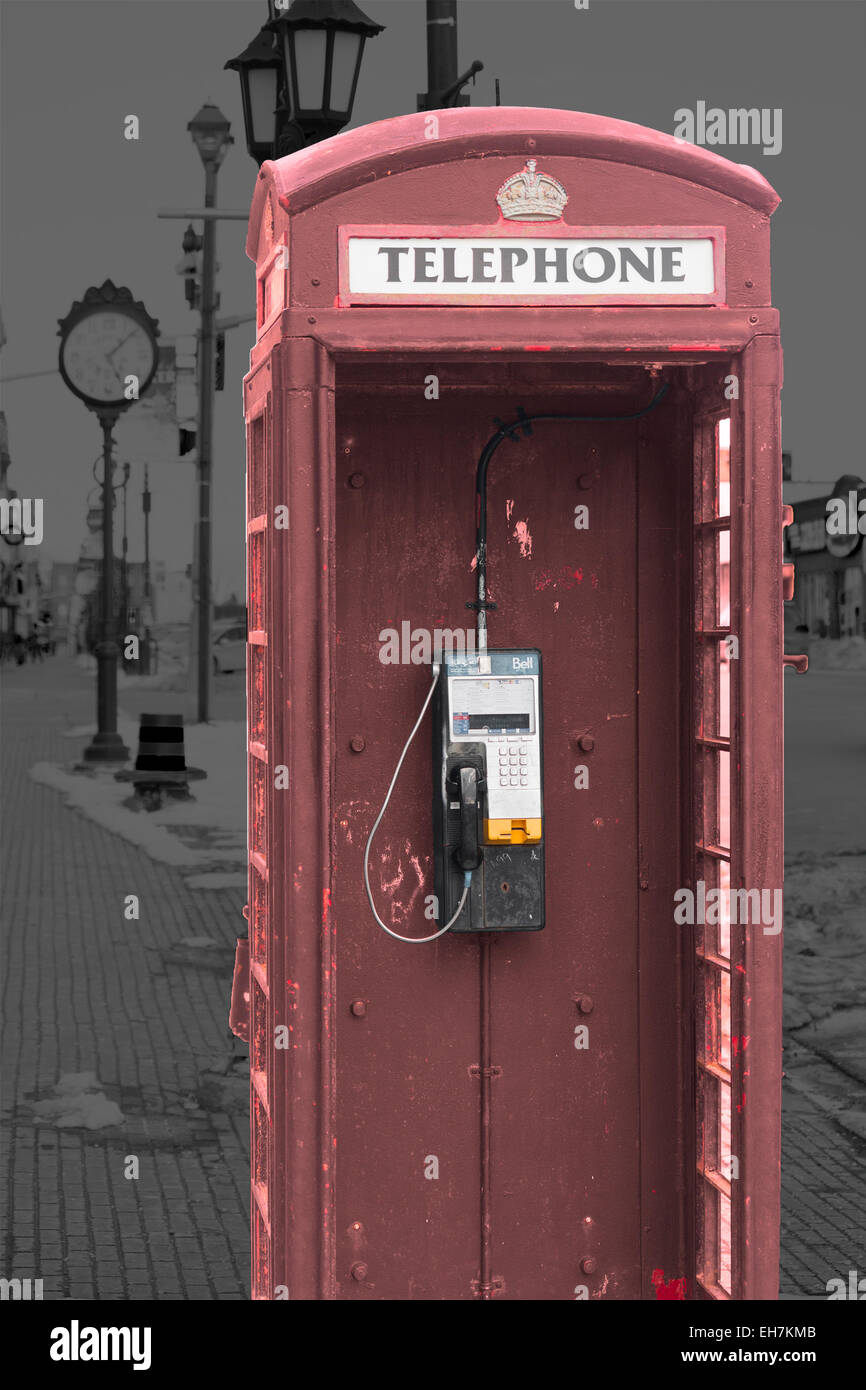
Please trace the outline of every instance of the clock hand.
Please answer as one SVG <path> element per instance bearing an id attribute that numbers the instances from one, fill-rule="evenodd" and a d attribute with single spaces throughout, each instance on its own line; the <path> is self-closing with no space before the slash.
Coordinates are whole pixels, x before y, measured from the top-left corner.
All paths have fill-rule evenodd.
<path id="1" fill-rule="evenodd" d="M 114 356 L 125 343 L 127 341 L 133 336 L 137 330 L 134 327 L 129 334 L 118 343 L 115 347 L 108 355 L 109 358 Z"/>

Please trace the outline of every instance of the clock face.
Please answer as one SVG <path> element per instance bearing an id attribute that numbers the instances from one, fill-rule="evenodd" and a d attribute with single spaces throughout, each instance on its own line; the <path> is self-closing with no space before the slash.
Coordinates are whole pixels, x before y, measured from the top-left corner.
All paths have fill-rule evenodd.
<path id="1" fill-rule="evenodd" d="M 139 393 L 144 389 L 154 369 L 157 349 L 153 339 L 142 324 L 121 311 L 106 309 L 89 314 L 72 327 L 62 343 L 62 365 L 74 392 L 86 398 L 105 404 L 127 402 L 125 394 L 128 376 L 137 376 Z"/>

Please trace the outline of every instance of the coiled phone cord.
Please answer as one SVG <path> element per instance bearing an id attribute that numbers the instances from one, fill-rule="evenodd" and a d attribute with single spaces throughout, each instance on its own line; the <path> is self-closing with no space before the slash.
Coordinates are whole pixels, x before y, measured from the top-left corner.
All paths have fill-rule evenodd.
<path id="1" fill-rule="evenodd" d="M 371 910 L 378 924 L 390 936 L 402 942 L 423 944 L 436 940 L 450 930 L 462 912 L 470 888 L 472 872 L 464 870 L 464 887 L 457 909 L 447 924 L 432 935 L 416 938 L 404 936 L 394 931 L 383 922 L 376 909 L 369 880 L 369 854 L 375 834 L 384 815 L 408 750 L 423 719 L 435 689 L 440 674 L 440 663 L 433 663 L 433 679 L 418 718 L 404 746 L 380 811 L 372 827 L 366 845 L 364 857 L 364 883 Z"/>

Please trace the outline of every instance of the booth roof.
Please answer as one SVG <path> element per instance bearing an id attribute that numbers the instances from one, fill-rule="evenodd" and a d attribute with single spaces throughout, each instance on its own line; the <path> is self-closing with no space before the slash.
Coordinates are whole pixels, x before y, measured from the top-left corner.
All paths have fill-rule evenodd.
<path id="1" fill-rule="evenodd" d="M 260 171 L 252 202 L 246 253 L 255 261 L 260 222 L 267 194 L 272 187 L 281 205 L 296 213 L 350 188 L 392 174 L 454 160 L 498 154 L 520 157 L 566 155 L 607 160 L 653 170 L 696 183 L 770 216 L 781 200 L 766 179 L 750 166 L 737 164 L 687 141 L 630 122 L 566 110 L 527 107 L 467 107 L 404 115 L 355 128 L 276 161 L 265 161 Z M 439 125 L 437 139 L 425 138 L 429 116 L 436 115 Z M 524 142 L 531 136 L 538 146 L 529 152 Z"/>

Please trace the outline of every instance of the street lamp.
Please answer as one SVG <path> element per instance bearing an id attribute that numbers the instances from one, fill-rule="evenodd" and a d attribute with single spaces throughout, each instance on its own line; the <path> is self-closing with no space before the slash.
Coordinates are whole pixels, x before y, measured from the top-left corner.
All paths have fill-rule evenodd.
<path id="1" fill-rule="evenodd" d="M 244 124 L 248 151 L 259 166 L 273 155 L 277 140 L 277 117 L 282 71 L 282 59 L 273 33 L 264 27 L 241 54 L 225 63 L 224 67 L 238 72 L 240 78 Z"/>
<path id="2" fill-rule="evenodd" d="M 338 133 L 350 121 L 365 42 L 386 27 L 373 21 L 351 0 L 293 0 L 290 8 L 271 19 L 244 52 L 224 65 L 240 75 L 247 148 L 260 165 L 265 159 L 279 157 Z"/>
<path id="3" fill-rule="evenodd" d="M 201 322 L 199 342 L 197 461 L 199 504 L 198 524 L 197 665 L 197 720 L 206 723 L 209 719 L 211 668 L 211 497 L 214 367 L 214 316 L 217 305 L 215 287 L 216 261 L 216 218 L 205 217 L 202 238 Z M 217 174 L 233 138 L 230 134 L 230 123 L 215 106 L 206 103 L 187 126 L 205 167 L 205 209 L 215 208 Z"/>

